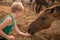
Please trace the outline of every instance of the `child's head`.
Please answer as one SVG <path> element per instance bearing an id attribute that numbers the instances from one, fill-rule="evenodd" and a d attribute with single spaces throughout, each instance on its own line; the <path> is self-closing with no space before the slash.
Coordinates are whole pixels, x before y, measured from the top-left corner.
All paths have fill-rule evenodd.
<path id="1" fill-rule="evenodd" d="M 14 2 L 11 6 L 11 10 L 14 14 L 16 11 L 20 11 L 19 12 L 24 10 L 24 7 L 21 2 Z"/>

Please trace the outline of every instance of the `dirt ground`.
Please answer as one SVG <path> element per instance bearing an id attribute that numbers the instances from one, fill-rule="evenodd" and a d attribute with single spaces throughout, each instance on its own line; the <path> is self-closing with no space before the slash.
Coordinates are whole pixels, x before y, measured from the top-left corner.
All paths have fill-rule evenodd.
<path id="1" fill-rule="evenodd" d="M 43 30 L 35 34 L 37 35 L 33 37 L 33 38 L 19 35 L 16 35 L 16 34 L 13 29 L 10 33 L 10 35 L 14 35 L 16 38 L 16 40 L 60 40 L 60 20 L 54 20 L 56 21 L 52 22 L 52 24 L 50 28 L 48 29 Z M 32 9 L 31 11 L 29 6 L 26 7 L 25 5 L 25 12 L 21 12 L 24 13 L 23 15 L 16 19 L 16 22 L 20 30 L 20 31 L 25 32 L 27 32 L 28 27 L 30 23 L 34 21 L 34 20 L 37 16 L 39 14 L 37 14 L 33 12 L 32 13 Z M 6 15 L 10 13 L 11 13 L 10 6 L 0 6 L 0 19 L 4 17 Z"/>

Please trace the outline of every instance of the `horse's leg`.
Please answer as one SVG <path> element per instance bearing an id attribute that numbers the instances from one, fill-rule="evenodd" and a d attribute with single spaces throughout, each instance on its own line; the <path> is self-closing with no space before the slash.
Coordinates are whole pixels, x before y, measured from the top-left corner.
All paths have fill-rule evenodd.
<path id="1" fill-rule="evenodd" d="M 38 14 L 41 10 L 42 5 L 39 5 L 38 8 Z"/>
<path id="2" fill-rule="evenodd" d="M 39 13 L 41 10 L 42 4 L 38 4 L 37 11 L 36 13 Z"/>
<path id="3" fill-rule="evenodd" d="M 30 0 L 30 8 L 32 4 L 32 0 Z"/>
<path id="4" fill-rule="evenodd" d="M 33 3 L 34 5 L 33 1 L 34 0 L 30 0 L 30 7 L 33 11 Z"/>
<path id="5" fill-rule="evenodd" d="M 36 8 L 35 9 L 36 13 L 38 13 L 38 4 L 36 4 Z"/>
<path id="6" fill-rule="evenodd" d="M 51 1 L 54 3 L 54 0 Z"/>
<path id="7" fill-rule="evenodd" d="M 14 3 L 16 0 L 13 0 Z"/>
<path id="8" fill-rule="evenodd" d="M 45 2 L 43 5 L 47 8 L 49 7 L 49 3 Z"/>
<path id="9" fill-rule="evenodd" d="M 34 1 L 36 0 L 31 0 L 33 1 L 30 0 L 30 9 L 31 7 L 32 11 L 34 11 L 34 7 L 36 2 Z"/>

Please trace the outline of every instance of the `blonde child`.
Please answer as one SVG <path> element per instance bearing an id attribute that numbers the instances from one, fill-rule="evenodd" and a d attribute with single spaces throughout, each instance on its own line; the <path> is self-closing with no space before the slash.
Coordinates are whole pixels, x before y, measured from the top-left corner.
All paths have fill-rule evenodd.
<path id="1" fill-rule="evenodd" d="M 10 14 L 3 18 L 0 22 L 0 40 L 11 40 L 15 40 L 15 37 L 11 35 L 11 36 L 8 35 L 11 30 L 11 29 L 15 29 L 14 30 L 18 35 L 27 36 L 32 36 L 30 34 L 26 33 L 24 33 L 20 31 L 19 30 L 16 24 L 15 19 L 22 15 L 24 13 L 22 13 L 24 10 L 24 8 L 21 2 L 14 2 L 11 6 L 11 8 L 12 14 Z M 3 39 L 1 39 L 1 38 L 2 38 Z"/>

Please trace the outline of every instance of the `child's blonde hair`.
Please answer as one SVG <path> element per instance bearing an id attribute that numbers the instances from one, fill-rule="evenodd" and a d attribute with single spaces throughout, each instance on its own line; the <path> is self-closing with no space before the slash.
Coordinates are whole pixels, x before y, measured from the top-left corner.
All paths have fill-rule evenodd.
<path id="1" fill-rule="evenodd" d="M 14 2 L 11 6 L 11 11 L 14 12 L 16 11 L 20 11 L 24 10 L 24 7 L 22 3 L 20 2 L 16 2 L 18 1 Z"/>

